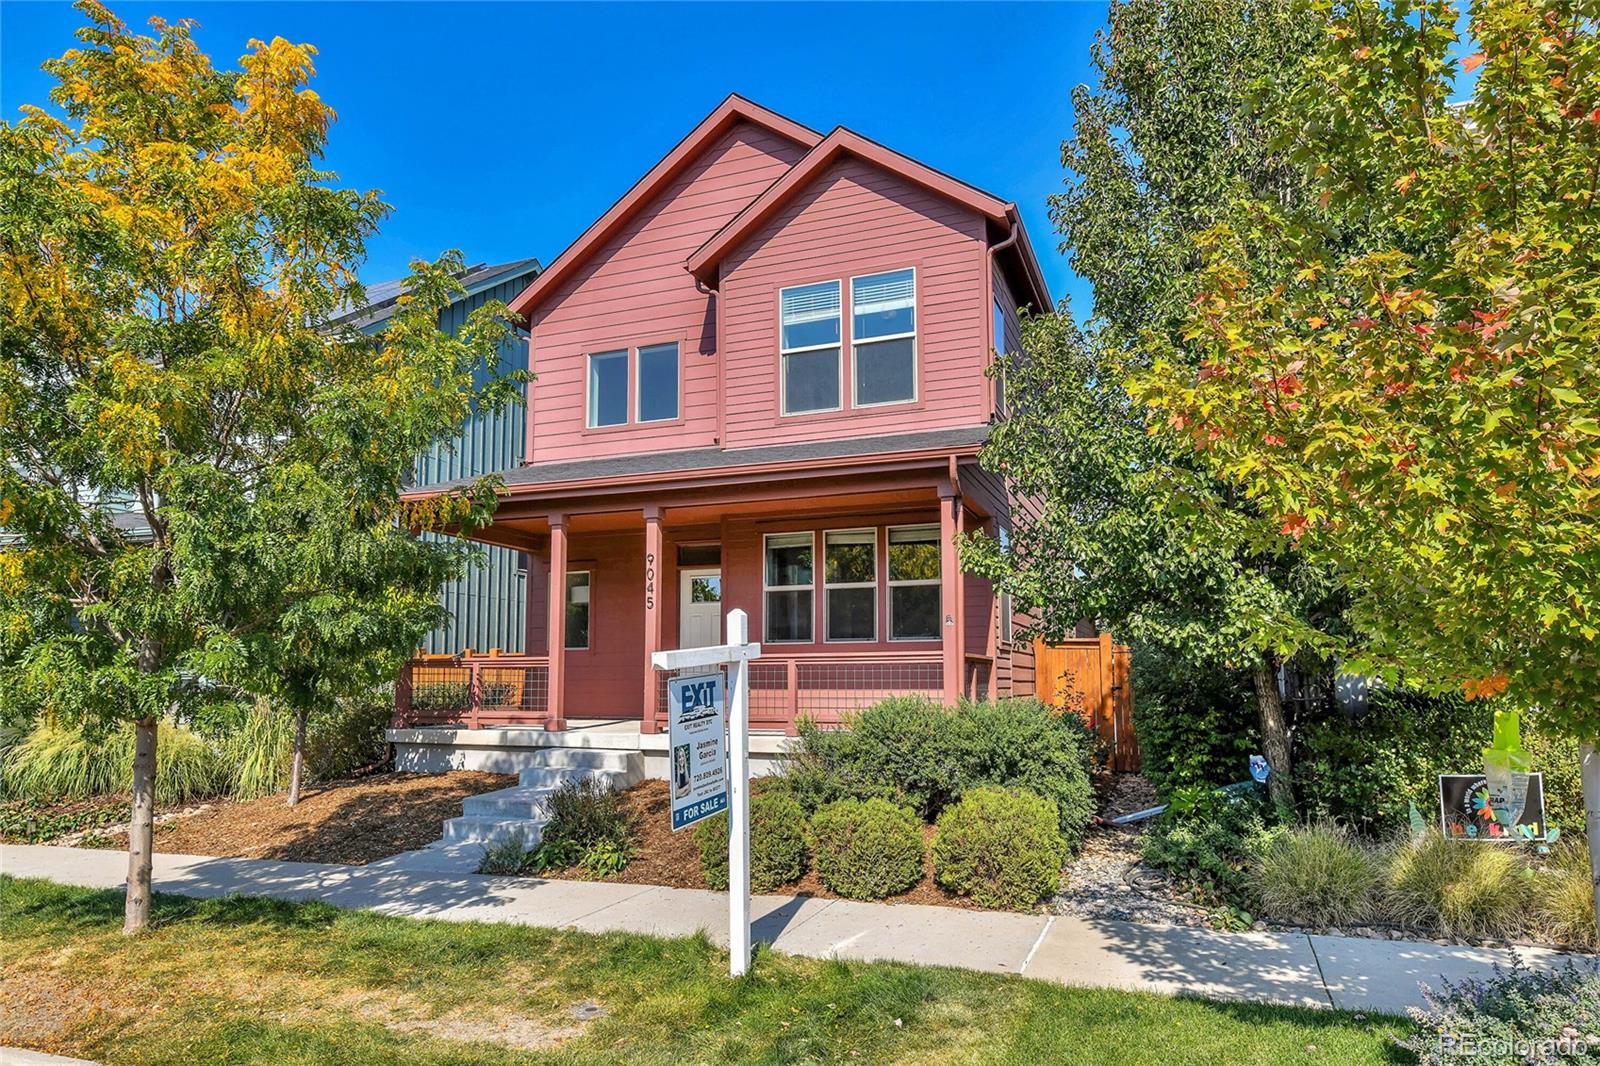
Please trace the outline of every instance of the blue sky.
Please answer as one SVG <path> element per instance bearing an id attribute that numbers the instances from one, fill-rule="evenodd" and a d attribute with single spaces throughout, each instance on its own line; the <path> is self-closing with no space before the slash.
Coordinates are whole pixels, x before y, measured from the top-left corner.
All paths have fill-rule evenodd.
<path id="1" fill-rule="evenodd" d="M 537 256 L 547 264 L 726 95 L 735 91 L 821 131 L 841 124 L 1019 204 L 1054 294 L 1088 310 L 1088 287 L 1072 276 L 1049 223 L 1045 198 L 1062 186 L 1059 144 L 1071 131 L 1070 89 L 1089 78 L 1088 47 L 1107 10 L 1104 2 L 1061 4 L 469 4 L 112 2 L 120 18 L 141 26 L 150 15 L 198 20 L 197 39 L 216 62 L 232 64 L 250 38 L 278 35 L 319 48 L 317 91 L 338 111 L 327 160 L 346 186 L 381 189 L 395 210 L 370 248 L 367 281 L 401 275 L 409 258 L 459 246 L 471 263 Z M 21 103 L 43 103 L 51 82 L 38 65 L 69 47 L 82 18 L 65 3 L 0 3 L 0 112 L 12 119 Z"/>

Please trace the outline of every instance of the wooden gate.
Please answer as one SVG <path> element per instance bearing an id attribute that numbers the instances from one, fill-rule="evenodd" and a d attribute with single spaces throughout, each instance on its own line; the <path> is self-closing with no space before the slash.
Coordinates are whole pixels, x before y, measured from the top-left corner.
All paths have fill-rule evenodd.
<path id="1" fill-rule="evenodd" d="M 1039 696 L 1044 702 L 1079 714 L 1104 742 L 1111 768 L 1117 772 L 1139 770 L 1140 755 L 1132 721 L 1132 692 L 1129 670 L 1132 658 L 1128 646 L 1113 644 L 1110 635 L 1103 634 L 1096 638 L 1072 639 L 1053 644 L 1035 642 L 1036 674 Z"/>

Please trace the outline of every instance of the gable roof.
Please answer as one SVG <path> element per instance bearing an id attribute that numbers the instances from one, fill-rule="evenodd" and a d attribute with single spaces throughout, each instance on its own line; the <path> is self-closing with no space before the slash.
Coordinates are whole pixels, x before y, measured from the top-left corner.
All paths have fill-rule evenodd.
<path id="1" fill-rule="evenodd" d="M 704 147 L 741 120 L 769 129 L 809 150 L 822 139 L 818 132 L 732 93 L 700 123 L 603 215 L 559 255 L 509 306 L 512 311 L 526 318 L 540 300 L 574 272 L 597 246 L 613 235 L 657 192 L 686 168 Z"/>
<path id="2" fill-rule="evenodd" d="M 686 262 L 687 268 L 699 281 L 715 288 L 722 260 L 835 161 L 849 154 L 965 207 L 984 217 L 992 226 L 991 247 L 1013 247 L 1025 290 L 1037 309 L 1048 310 L 1051 305 L 1049 290 L 1025 233 L 1017 206 L 971 186 L 841 126 L 835 129 L 692 254 Z"/>

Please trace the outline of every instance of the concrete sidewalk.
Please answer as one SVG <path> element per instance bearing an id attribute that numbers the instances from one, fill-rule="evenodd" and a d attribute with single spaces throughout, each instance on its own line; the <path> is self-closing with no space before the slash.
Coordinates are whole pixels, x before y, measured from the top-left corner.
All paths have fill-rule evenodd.
<path id="1" fill-rule="evenodd" d="M 898 961 L 1015 974 L 1064 984 L 1392 1013 L 1420 1004 L 1419 983 L 1487 974 L 1493 964 L 1512 961 L 1508 950 L 1257 931 L 1240 933 L 915 905 L 890 905 L 796 896 L 757 896 L 752 907 L 755 939 L 796 955 Z M 313 900 L 397 916 L 683 936 L 706 930 L 717 943 L 726 944 L 727 898 L 722 893 L 650 886 L 483 876 L 376 866 L 349 866 L 157 854 L 153 863 L 156 890 L 198 897 L 249 895 L 296 901 Z M 0 873 L 95 888 L 123 887 L 126 853 L 64 847 L 0 845 Z M 1517 951 L 1533 967 L 1559 967 L 1564 956 L 1550 949 L 1528 948 Z"/>

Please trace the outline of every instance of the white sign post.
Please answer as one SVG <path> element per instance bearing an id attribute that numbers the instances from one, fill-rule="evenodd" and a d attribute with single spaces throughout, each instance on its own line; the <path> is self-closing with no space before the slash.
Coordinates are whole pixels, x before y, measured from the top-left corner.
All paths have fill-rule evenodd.
<path id="1" fill-rule="evenodd" d="M 727 645 L 653 653 L 652 664 L 656 670 L 691 670 L 698 667 L 729 667 L 728 744 L 725 803 L 729 813 L 729 911 L 730 974 L 738 977 L 747 971 L 751 953 L 750 899 L 748 693 L 750 660 L 760 658 L 761 646 L 748 640 L 748 617 L 742 609 L 730 610 L 726 619 Z M 670 729 L 669 774 L 673 779 L 673 829 L 680 828 L 678 748 L 688 743 L 683 770 L 688 779 L 683 826 L 721 809 L 720 803 L 699 813 L 693 810 L 697 803 L 713 802 L 709 794 L 699 800 L 694 798 L 695 752 L 711 750 L 690 737 L 689 728 L 704 730 L 711 719 L 702 713 L 708 700 L 718 704 L 713 714 L 720 718 L 720 692 L 711 675 L 674 678 L 669 689 Z"/>

